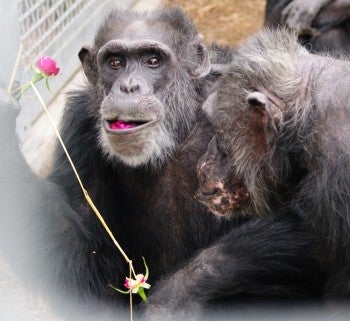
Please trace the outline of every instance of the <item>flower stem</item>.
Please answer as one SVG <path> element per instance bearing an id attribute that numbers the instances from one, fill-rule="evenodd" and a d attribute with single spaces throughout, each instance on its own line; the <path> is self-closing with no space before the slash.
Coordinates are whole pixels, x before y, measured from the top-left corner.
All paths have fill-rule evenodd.
<path id="1" fill-rule="evenodd" d="M 13 86 L 13 85 L 17 71 L 23 51 L 23 43 L 20 43 L 19 49 L 18 50 L 16 59 L 14 67 L 12 71 L 11 77 L 10 80 L 7 91 L 8 94 L 12 94 L 11 93 Z"/>
<path id="2" fill-rule="evenodd" d="M 12 94 L 15 94 L 15 99 L 18 100 L 19 100 L 28 89 L 32 87 L 31 83 L 35 84 L 36 83 L 44 78 L 44 76 L 40 73 L 36 73 L 31 81 L 19 87 L 12 91 Z"/>
<path id="3" fill-rule="evenodd" d="M 12 90 L 12 94 L 16 93 L 15 95 L 15 99 L 18 101 L 23 95 L 25 91 L 26 92 L 31 86 L 30 82 L 25 84 L 17 88 L 13 91 Z"/>
<path id="4" fill-rule="evenodd" d="M 130 314 L 130 321 L 133 321 L 133 304 L 132 291 L 130 288 L 129 294 L 129 298 Z M 133 269 L 133 267 L 132 260 L 129 260 L 129 275 L 130 279 L 132 278 L 132 274 L 133 272 L 135 273 Z"/>

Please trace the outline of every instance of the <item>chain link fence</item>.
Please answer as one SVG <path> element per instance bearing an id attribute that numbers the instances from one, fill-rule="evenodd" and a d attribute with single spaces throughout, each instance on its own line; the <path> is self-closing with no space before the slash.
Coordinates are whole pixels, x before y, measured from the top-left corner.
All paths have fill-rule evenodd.
<path id="1" fill-rule="evenodd" d="M 71 26 L 76 25 L 81 26 L 84 13 L 91 13 L 97 7 L 107 1 L 89 0 L 63 0 L 59 1 L 51 0 L 22 0 L 18 2 L 20 39 L 24 46 L 23 63 L 29 65 L 33 58 L 38 56 L 42 53 L 51 52 L 55 55 L 55 44 L 60 41 L 62 37 L 67 36 Z"/>
<path id="2" fill-rule="evenodd" d="M 58 93 L 81 66 L 77 56 L 79 49 L 85 44 L 92 43 L 95 32 L 102 19 L 113 7 L 128 8 L 133 4 L 134 0 L 18 0 L 14 1 L 8 0 L 1 0 L 0 27 L 7 34 L 1 36 L 0 40 L 11 48 L 0 53 L 1 61 L 9 61 L 0 76 L 0 84 L 5 87 L 17 53 L 20 42 L 23 44 L 23 52 L 21 64 L 16 79 L 23 83 L 30 80 L 33 74 L 31 70 L 31 63 L 36 61 L 42 55 L 48 55 L 54 58 L 61 69 L 61 74 L 50 82 L 51 88 L 54 93 Z M 21 140 L 25 139 L 28 129 L 42 111 L 41 107 L 34 97 L 26 95 L 25 99 L 21 99 L 22 111 L 18 122 L 17 131 Z M 42 83 L 37 86 L 47 104 L 55 97 L 45 89 Z"/>

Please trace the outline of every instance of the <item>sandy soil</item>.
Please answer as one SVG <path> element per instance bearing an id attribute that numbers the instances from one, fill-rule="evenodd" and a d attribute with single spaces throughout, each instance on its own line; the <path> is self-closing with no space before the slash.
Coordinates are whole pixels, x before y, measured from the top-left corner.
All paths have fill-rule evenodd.
<path id="1" fill-rule="evenodd" d="M 210 42 L 215 41 L 219 43 L 238 44 L 243 40 L 256 31 L 263 25 L 265 5 L 265 0 L 183 0 L 165 0 L 166 5 L 181 5 L 192 18 L 200 31 L 205 37 L 206 42 Z"/>

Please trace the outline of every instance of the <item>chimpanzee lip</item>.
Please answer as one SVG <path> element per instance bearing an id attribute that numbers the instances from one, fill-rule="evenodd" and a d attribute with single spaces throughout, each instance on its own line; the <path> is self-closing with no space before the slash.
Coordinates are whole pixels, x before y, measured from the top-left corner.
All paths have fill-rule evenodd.
<path id="1" fill-rule="evenodd" d="M 232 214 L 238 210 L 242 209 L 248 205 L 250 198 L 249 192 L 245 186 L 241 185 L 235 185 L 232 190 L 226 188 L 222 189 L 218 188 L 208 189 L 209 190 L 199 188 L 195 194 L 195 198 L 202 203 L 214 214 L 220 216 L 228 216 Z"/>
<path id="2" fill-rule="evenodd" d="M 209 192 L 210 191 L 205 191 L 201 189 L 198 189 L 196 193 L 195 192 L 195 197 L 197 200 L 205 202 L 211 199 L 216 196 L 217 196 L 222 192 L 218 189 L 213 189 L 213 190 Z"/>
<path id="3" fill-rule="evenodd" d="M 157 119 L 144 120 L 134 119 L 125 119 L 116 118 L 112 119 L 105 119 L 104 122 L 104 126 L 105 130 L 109 133 L 116 134 L 124 134 L 131 133 L 142 130 L 154 124 L 159 120 Z"/>
<path id="4" fill-rule="evenodd" d="M 220 193 L 220 192 L 219 188 L 215 188 L 211 189 L 199 189 L 197 192 L 200 198 L 201 196 L 204 197 L 211 197 L 216 195 Z"/>

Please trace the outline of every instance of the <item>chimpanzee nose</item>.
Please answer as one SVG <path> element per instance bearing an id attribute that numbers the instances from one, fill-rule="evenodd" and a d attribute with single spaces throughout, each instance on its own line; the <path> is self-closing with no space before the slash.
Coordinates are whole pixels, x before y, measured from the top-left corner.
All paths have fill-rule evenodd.
<path id="1" fill-rule="evenodd" d="M 139 83 L 133 80 L 125 80 L 127 81 L 123 81 L 120 85 L 120 91 L 123 93 L 128 94 L 135 93 L 139 93 L 141 89 Z"/>
<path id="2" fill-rule="evenodd" d="M 128 76 L 116 80 L 113 85 L 112 90 L 114 94 L 121 95 L 125 98 L 130 97 L 128 98 L 133 98 L 137 96 L 143 96 L 148 95 L 152 92 L 150 87 L 146 79 L 137 75 L 136 76 L 132 75 L 126 75 Z"/>

